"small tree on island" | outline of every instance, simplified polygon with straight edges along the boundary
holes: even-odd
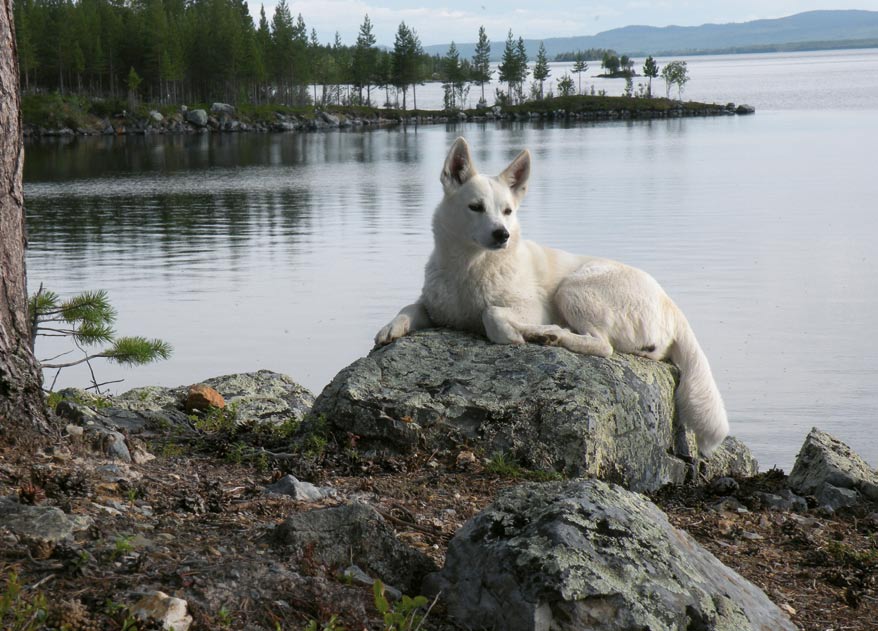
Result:
[[[672,86],[676,85],[678,89],[678,99],[682,101],[682,95],[685,85],[689,80],[687,65],[686,61],[671,61],[662,69],[661,74],[666,83],[666,96],[670,99],[670,91]]]
[[[373,31],[373,27],[368,15],[366,15],[360,29],[353,52],[351,70],[354,86],[358,88],[360,104],[364,102],[362,96],[362,89],[365,85],[367,92],[366,103],[371,106],[371,87],[372,81],[375,77],[375,68],[377,64],[377,55],[379,51],[376,47],[376,39]]]
[[[493,72],[491,68],[490,57],[491,46],[484,27],[480,25],[478,41],[476,45],[474,55],[472,59],[473,81],[479,84],[481,88],[481,99],[479,103],[482,108],[486,106],[484,87],[486,83],[490,82]]]
[[[569,74],[565,73],[561,78],[557,80],[557,84],[559,93],[561,97],[569,96],[573,94],[575,86],[574,86],[572,78]]]
[[[543,100],[543,88],[545,80],[549,77],[551,73],[549,68],[547,56],[543,42],[541,41],[533,71],[534,80],[539,82],[539,98]]]
[[[528,61],[528,57],[523,37],[519,36],[516,46],[516,53],[518,73],[517,81],[518,91],[518,98],[519,102],[523,101],[523,87],[529,73]]]
[[[508,86],[508,97],[511,101],[514,91],[514,87],[520,75],[519,65],[519,60],[516,53],[515,42],[512,31],[510,28],[506,41],[503,54],[498,69],[499,74],[498,78],[500,82],[505,82]]]
[[[401,22],[396,35],[392,54],[393,64],[393,84],[403,90],[403,111],[406,107],[407,88],[411,85],[413,92],[413,105],[416,110],[416,96],[415,85],[420,82],[419,69],[419,58],[423,51],[419,38],[415,30],[407,26],[405,22]]]
[[[601,66],[606,70],[606,74],[611,75],[618,73],[620,66],[620,60],[618,56],[607,51],[603,56]]]
[[[170,357],[172,349],[168,343],[158,339],[148,339],[140,336],[116,338],[112,327],[117,315],[115,309],[110,305],[106,290],[87,291],[62,301],[57,294],[40,288],[29,300],[29,310],[31,321],[32,347],[39,336],[68,338],[81,353],[83,357],[68,362],[51,363],[61,355],[40,362],[42,369],[57,369],[50,391],[53,387],[62,369],[85,363],[90,370],[93,388],[100,394],[100,387],[112,382],[98,383],[91,362],[99,357],[123,365],[142,365]],[[107,348],[97,352],[89,352],[86,347],[107,343]]]
[[[577,51],[572,69],[572,71],[578,75],[578,86],[577,93],[582,95],[582,90],[581,77],[582,73],[587,71],[589,67],[581,51]]]
[[[442,61],[442,68],[445,80],[444,86],[445,92],[445,109],[452,110],[462,108],[464,99],[465,74],[456,44],[452,41],[448,50]]]
[[[648,77],[647,97],[652,99],[651,85],[652,79],[659,77],[659,69],[655,60],[652,56],[648,56],[644,63],[643,68],[642,68],[644,76]]]

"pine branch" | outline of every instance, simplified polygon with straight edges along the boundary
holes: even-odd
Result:
[[[60,363],[47,363],[68,353],[62,353],[40,363],[43,369],[57,369],[52,384],[53,389],[61,369],[86,363],[91,374],[92,388],[100,392],[100,387],[116,381],[98,383],[91,361],[102,357],[123,365],[140,365],[171,357],[172,349],[168,343],[157,339],[149,339],[138,336],[115,339],[115,332],[111,326],[116,318],[116,312],[110,304],[106,290],[83,292],[61,303],[57,294],[41,287],[29,300],[30,315],[32,324],[32,344],[37,336],[70,338],[73,343],[84,355],[81,359]],[[110,347],[96,353],[88,353],[83,347],[110,343]],[[46,323],[61,323],[55,326],[46,326]],[[64,323],[70,328],[63,328]]]
[[[156,339],[151,340],[140,336],[118,338],[115,342],[113,347],[104,352],[106,357],[118,363],[125,365],[139,365],[149,363],[161,359],[167,359],[171,356],[172,350],[171,346],[166,342]]]
[[[95,291],[86,291],[71,298],[60,305],[63,318],[69,322],[74,323],[109,325],[115,321],[116,312],[110,304],[106,290],[99,290]]]
[[[108,324],[102,323],[84,322],[71,334],[76,342],[86,345],[93,345],[101,343],[113,343],[114,330]]]
[[[44,336],[51,336],[48,334],[41,331],[47,331],[51,333],[56,333],[60,335],[67,336],[72,336],[76,334],[76,330],[70,329],[59,329],[52,327],[40,327],[41,332],[37,335]]]

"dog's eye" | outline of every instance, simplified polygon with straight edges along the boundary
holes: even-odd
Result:
[[[485,212],[485,207],[483,202],[475,202],[468,205],[469,209],[475,212]]]
[[[503,214],[508,216],[512,214],[512,209],[510,208],[506,208],[503,210]]]

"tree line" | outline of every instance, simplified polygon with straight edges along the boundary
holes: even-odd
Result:
[[[313,103],[377,104],[401,93],[404,107],[410,93],[416,107],[416,86],[429,80],[449,80],[459,84],[477,81],[490,68],[486,57],[482,63],[463,60],[455,70],[443,57],[424,54],[417,31],[401,22],[391,51],[378,48],[369,16],[365,16],[354,45],[345,45],[337,32],[330,44],[322,42],[314,28],[309,29],[302,15],[293,16],[286,0],[279,1],[270,19],[262,6],[258,21],[252,18],[246,0],[19,0],[14,7],[18,46],[21,87],[25,93],[44,92],[122,99],[133,93],[151,103],[207,102],[217,100],[233,103],[280,103],[293,106]],[[375,99],[375,89],[385,89],[384,99]]]
[[[293,18],[287,0],[280,0],[270,19],[262,6],[258,20],[253,20],[246,0],[19,0],[14,6],[21,84],[25,93],[51,92],[123,100],[132,108],[141,100],[162,105],[218,101],[255,104],[276,103],[292,106],[340,104],[417,108],[417,86],[432,80],[443,82],[446,110],[464,108],[471,85],[480,86],[479,106],[486,107],[490,96],[500,104],[543,98],[553,90],[544,88],[552,73],[543,44],[531,66],[523,39],[509,31],[496,76],[507,88],[486,96],[484,86],[492,81],[491,44],[484,27],[480,27],[474,57],[462,59],[453,41],[445,56],[425,54],[416,30],[400,22],[391,50],[378,48],[369,15],[365,16],[354,44],[345,45],[336,31],[331,43],[322,42],[314,28],[309,28],[301,14]],[[567,75],[557,81],[560,94],[582,93],[581,75],[588,67],[584,60],[601,51],[604,68],[631,68],[634,62],[609,50],[571,52],[580,88],[575,90]],[[524,89],[529,76],[533,78],[529,93]]]
[[[555,55],[553,61],[560,62],[571,62],[580,57],[586,60],[601,60],[607,54],[617,55],[616,51],[612,49],[594,48],[590,48],[580,50],[563,52]]]

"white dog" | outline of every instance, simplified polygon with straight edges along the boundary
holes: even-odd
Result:
[[[680,369],[681,379],[675,397],[680,420],[696,434],[700,451],[708,456],[729,432],[726,412],[708,363],[684,315],[650,274],[611,260],[570,254],[521,239],[517,212],[526,191],[530,170],[530,153],[524,149],[501,174],[493,178],[476,172],[467,143],[458,137],[449,153],[440,176],[445,194],[433,217],[435,248],[427,264],[421,299],[405,308],[374,338],[377,345],[385,345],[417,329],[442,326],[478,333],[499,344],[521,344],[527,342],[561,346],[577,353],[607,357],[614,352],[631,353],[656,360],[669,359]]]

